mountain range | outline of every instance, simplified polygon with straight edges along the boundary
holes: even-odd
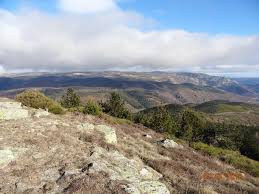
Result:
[[[0,96],[13,97],[18,93],[27,89],[38,89],[42,91],[47,95],[59,100],[68,87],[72,87],[79,93],[82,98],[86,98],[90,96],[94,97],[99,100],[105,100],[111,91],[119,91],[127,103],[128,107],[133,111],[137,111],[156,106],[173,103],[182,104],[193,103],[198,104],[209,101],[216,100],[225,100],[239,102],[259,103],[259,79],[246,78],[234,79],[197,73],[182,73],[160,72],[76,72],[72,73],[35,73],[5,74],[0,76]]]

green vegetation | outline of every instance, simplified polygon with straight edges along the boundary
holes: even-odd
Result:
[[[80,97],[81,96],[78,96],[72,88],[68,88],[66,93],[61,99],[61,105],[65,108],[72,108],[79,107],[81,102]]]
[[[234,112],[241,112],[254,111],[258,111],[259,113],[259,106],[257,105],[253,105],[245,103],[239,102],[218,101],[217,101],[209,101],[211,102],[206,102],[202,104],[195,106],[195,108],[198,112],[199,111],[206,113],[217,113]]]
[[[180,126],[177,131],[176,136],[177,137],[181,138],[188,141],[193,141],[200,140],[200,137],[203,131],[205,123],[204,124],[204,119],[197,113],[189,109],[185,109],[183,113],[179,124]]]
[[[158,107],[147,109],[136,114],[135,118],[135,122],[140,123],[148,127],[160,132],[164,132],[168,133],[172,136],[180,138],[190,143],[195,142],[201,142],[218,147],[231,150],[238,151],[250,158],[257,160],[259,160],[259,141],[258,137],[259,131],[259,126],[253,126],[241,125],[236,123],[218,122],[213,122],[208,119],[208,114],[196,111],[193,109],[197,106],[191,105],[167,105],[163,107]],[[223,102],[209,102],[209,104],[217,104]],[[251,106],[245,103],[246,107]],[[231,103],[237,105],[241,103]],[[159,126],[164,126],[163,128]],[[164,130],[159,130],[161,128]]]
[[[169,134],[174,134],[177,127],[176,128],[176,124],[172,116],[169,111],[165,108],[164,107],[160,107],[159,106],[158,111],[153,111],[155,112],[137,114],[134,119],[136,123],[140,123],[147,127],[148,127],[155,130],[159,132],[165,132]]]
[[[132,115],[129,110],[125,107],[125,103],[121,96],[117,93],[116,92],[112,92],[110,97],[108,101],[104,103],[101,103],[101,104],[103,108],[103,112],[104,112],[112,116],[124,119],[127,119],[132,120]]]
[[[65,111],[63,109],[58,103],[51,99],[47,97],[43,94],[37,91],[35,91],[29,90],[31,91],[26,91],[16,96],[16,100],[20,102],[25,106],[31,107],[37,109],[43,109],[47,110],[52,113],[57,114],[61,114]]]
[[[197,143],[193,143],[192,146],[195,149],[199,151],[201,151],[213,157],[215,157],[234,166],[244,170],[252,175],[259,177],[259,162],[248,158],[242,155],[237,151],[234,151],[220,148],[209,145],[199,142]]]
[[[98,116],[99,115],[100,115],[102,111],[100,105],[98,103],[91,99],[89,99],[84,107],[83,112],[85,114],[89,114]]]

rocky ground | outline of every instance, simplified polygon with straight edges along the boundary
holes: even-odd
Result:
[[[100,117],[87,116],[74,113],[59,116],[50,114],[42,110],[29,109],[7,99],[1,99],[0,105],[0,193],[86,193],[107,194],[111,193],[154,194],[185,193],[259,193],[259,183],[258,179],[219,161],[199,154],[183,143],[177,143],[167,139],[162,135],[144,127],[104,115]]]

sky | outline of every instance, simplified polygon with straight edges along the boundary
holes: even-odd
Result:
[[[35,72],[40,71],[57,72],[80,71],[108,71],[112,70],[123,71],[157,71],[194,72],[235,77],[259,77],[259,0],[146,0],[0,0],[0,72],[4,73],[13,72]]]

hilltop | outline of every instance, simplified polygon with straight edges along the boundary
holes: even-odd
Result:
[[[156,193],[160,194],[175,193],[245,193],[256,193],[259,188],[258,178],[253,177],[245,172],[216,159],[202,154],[194,150],[183,141],[177,140],[170,140],[163,134],[157,133],[152,130],[125,120],[118,119],[105,115],[97,117],[78,113],[69,113],[62,115],[54,115],[42,110],[37,110],[21,106],[21,104],[5,99],[0,102],[1,121],[0,126],[0,193],[137,193]],[[10,111],[17,114],[9,115]]]

